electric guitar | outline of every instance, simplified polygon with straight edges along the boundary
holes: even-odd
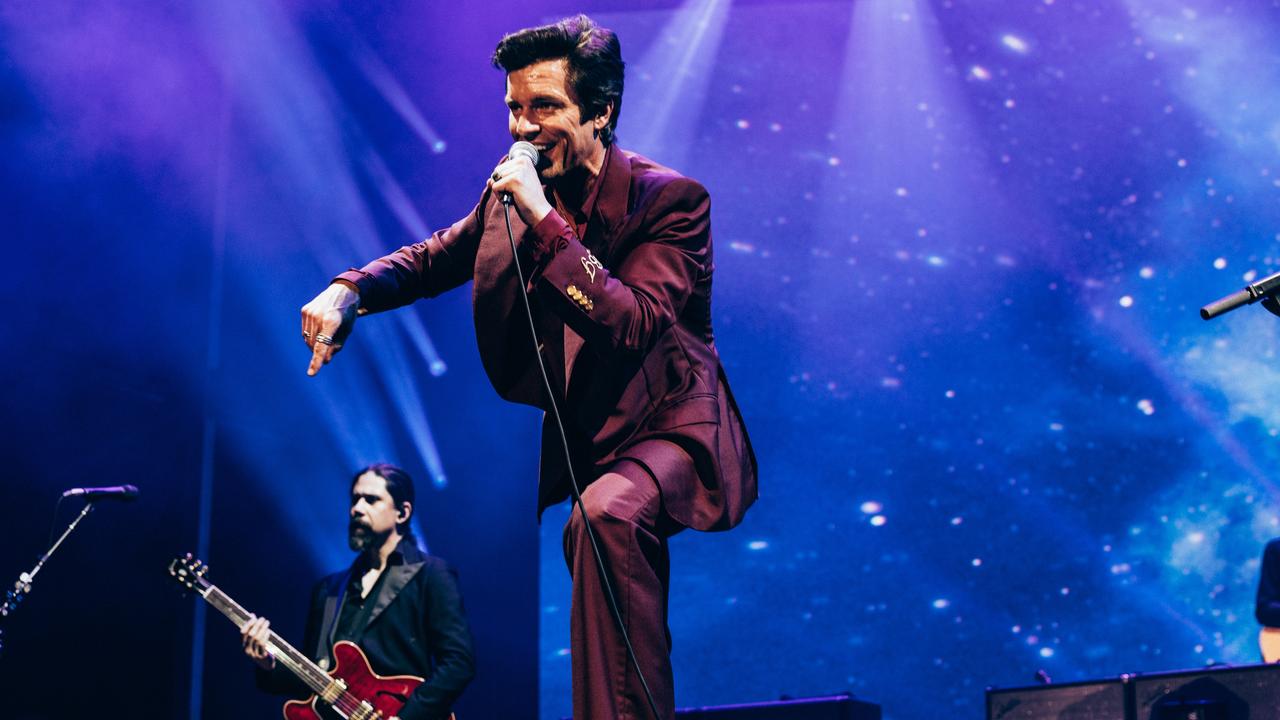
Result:
[[[274,631],[270,631],[268,648],[277,661],[303,682],[314,694],[306,700],[292,700],[285,703],[283,713],[285,720],[388,720],[396,716],[416,687],[423,682],[423,678],[412,676],[380,676],[373,672],[363,651],[353,643],[341,640],[333,648],[335,667],[328,673],[277,635]],[[249,612],[204,578],[208,568],[203,562],[187,554],[173,560],[169,567],[169,574],[182,585],[198,594],[240,628],[251,618]]]

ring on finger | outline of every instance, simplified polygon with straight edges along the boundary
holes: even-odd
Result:
[[[496,182],[500,180],[500,176],[499,172],[496,171],[492,174],[491,179]]]
[[[318,333],[315,338],[316,342],[326,345],[332,345],[334,342],[334,338],[326,334]]]
[[[308,331],[304,331],[303,330],[302,335],[305,339],[309,339],[311,337],[311,333]]]

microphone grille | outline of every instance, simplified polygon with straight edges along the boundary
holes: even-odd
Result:
[[[511,146],[508,155],[509,158],[514,159],[520,157],[527,157],[536,167],[539,157],[538,149],[532,144],[526,141],[518,141]]]

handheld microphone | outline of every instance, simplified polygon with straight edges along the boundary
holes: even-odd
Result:
[[[107,499],[121,501],[134,501],[140,492],[135,485],[124,485],[122,486],[75,488],[69,489],[62,494],[62,498],[77,496],[90,500]]]
[[[515,159],[521,157],[527,157],[536,168],[539,158],[539,154],[537,148],[532,144],[526,141],[517,141],[511,147],[508,153],[508,159]],[[514,200],[509,192],[502,192],[500,195],[501,202],[505,205],[511,206]]]

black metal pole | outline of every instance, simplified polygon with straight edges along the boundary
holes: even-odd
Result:
[[[53,554],[87,514],[93,509],[94,503],[89,500],[81,512],[68,526],[61,535],[45,553],[41,555],[35,566],[29,571],[21,573],[12,590],[7,592],[3,604],[0,604],[0,619],[7,619],[16,609],[30,591],[35,577]],[[0,653],[4,646],[0,635]]]

